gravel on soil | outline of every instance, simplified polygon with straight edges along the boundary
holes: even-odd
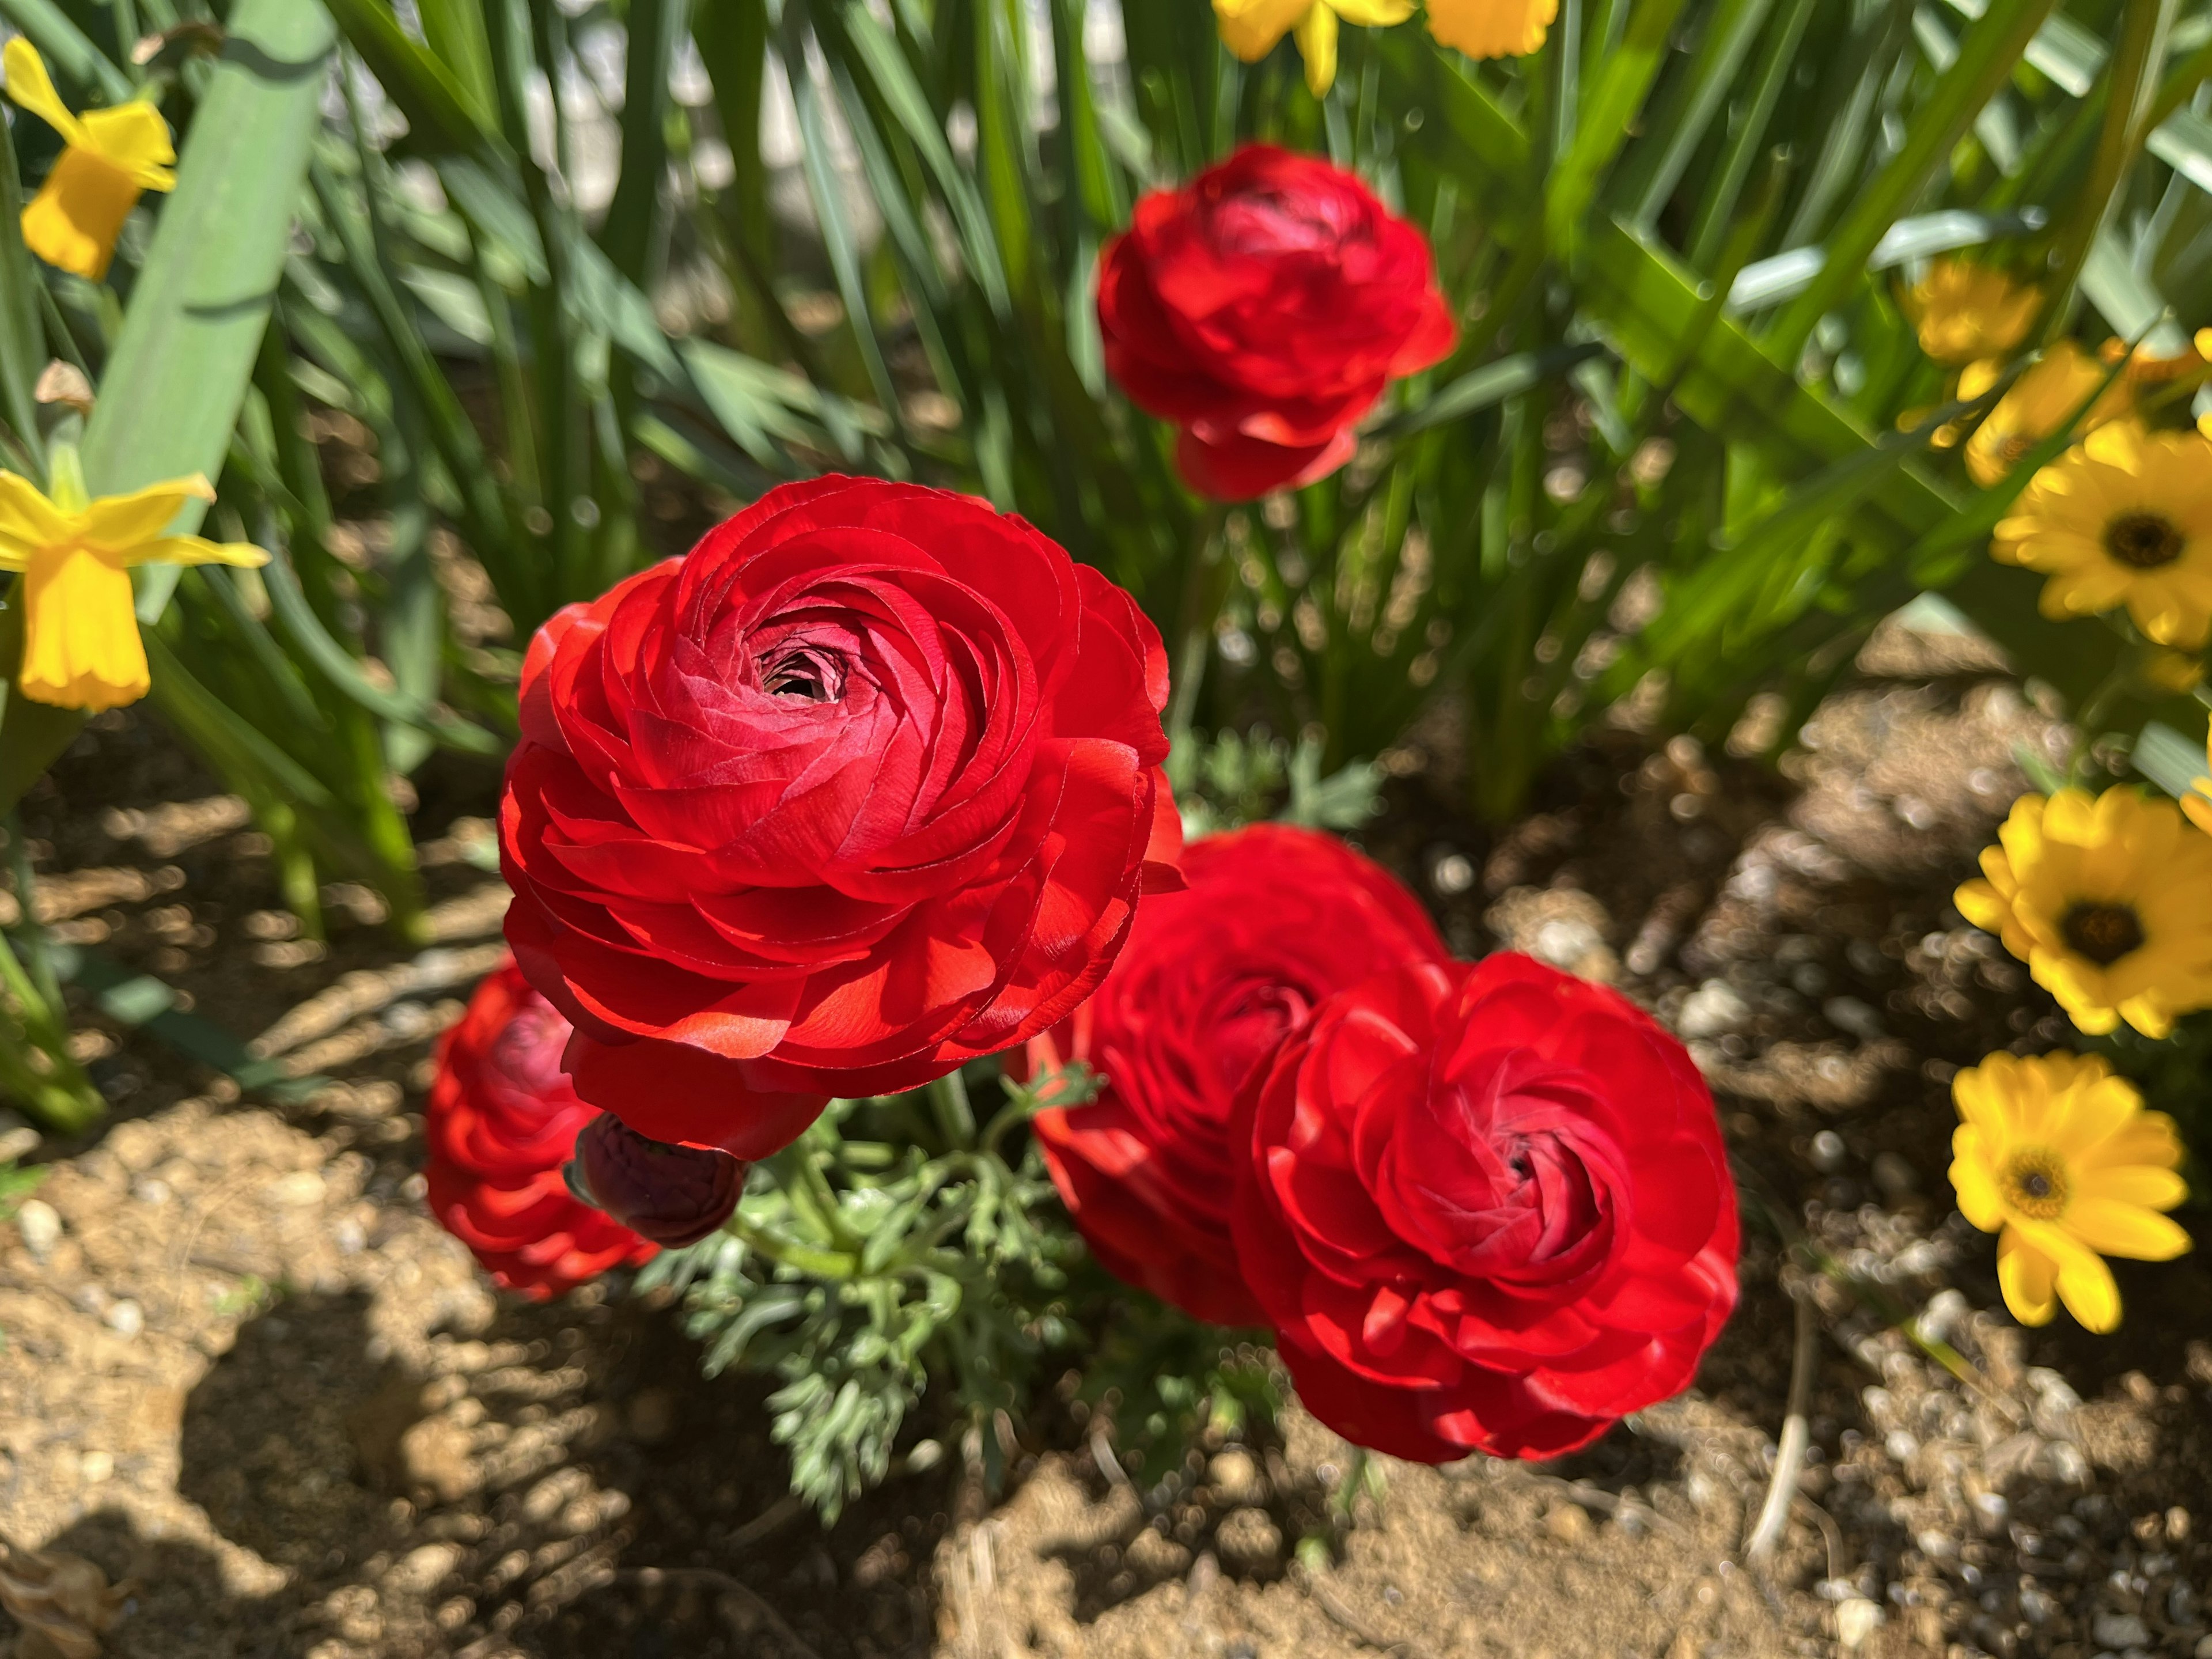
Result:
[[[2015,745],[2063,747],[2052,720],[1972,653],[1915,652],[1892,630],[1866,659],[1878,675],[1829,700],[1776,777],[1692,744],[1609,740],[1562,764],[1521,823],[1485,836],[1409,775],[1363,839],[1431,901],[1458,949],[1507,945],[1622,988],[1674,1024],[1712,1080],[1746,1188],[1821,1249],[1841,1274],[1802,1283],[1769,1231],[1748,1229],[1742,1306],[1689,1393],[1553,1465],[1370,1463],[1294,1410],[1274,1440],[1207,1447],[1139,1490],[1056,1413],[1028,1431],[1012,1488],[992,1502],[948,1466],[896,1478],[826,1531],[788,1501],[757,1378],[705,1379],[667,1311],[613,1279],[548,1305],[497,1297],[422,1208],[419,1101],[428,1046],[495,955],[503,894],[483,867],[487,774],[428,769],[419,809],[435,930],[428,949],[396,954],[368,890],[333,884],[328,941],[305,940],[277,900],[267,842],[145,715],[104,715],[26,809],[41,915],[62,939],[149,974],[310,1085],[271,1106],[87,1001],[76,1009],[82,1057],[116,1108],[104,1134],[38,1149],[48,1176],[0,1236],[0,1586],[30,1559],[86,1557],[124,1592],[104,1650],[117,1656],[566,1656],[1134,1659],[1153,1656],[1703,1659],[1786,1654],[2082,1658],[2212,1655],[2210,1279],[2195,1261],[2120,1271],[2129,1320],[2113,1339],[2015,1327],[1996,1293],[1991,1243],[1954,1213],[1947,1183],[1949,1077],[1992,1048],[2063,1047],[2066,1024],[2004,952],[1951,910],[1948,894],[2021,784]],[[1766,1489],[1790,1382],[1793,1292],[1820,1313],[1808,1456],[1771,1572],[1744,1566],[1745,1535]],[[1948,1369],[1876,1311],[1907,1310]]]

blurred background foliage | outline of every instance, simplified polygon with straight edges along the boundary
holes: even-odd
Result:
[[[2041,619],[2036,576],[1987,560],[1985,536],[2032,468],[1981,489],[1951,441],[2041,344],[2067,335],[2180,354],[2212,312],[2212,5],[2162,0],[1564,0],[1546,46],[1529,58],[1474,64],[1408,26],[1344,31],[1334,88],[1313,98],[1291,46],[1240,64],[1194,0],[0,0],[75,104],[153,97],[179,135],[180,187],[141,206],[102,284],[40,266],[17,239],[16,204],[52,161],[54,136],[15,111],[0,176],[0,458],[37,480],[51,440],[79,434],[96,493],[199,468],[219,482],[210,532],[267,546],[267,568],[139,572],[158,711],[260,818],[307,929],[326,879],[368,882],[403,936],[420,932],[410,781],[441,753],[489,769],[512,738],[520,647],[544,617],[662,555],[775,481],[836,468],[946,484],[1019,512],[1135,592],[1171,642],[1177,737],[1268,729],[1247,757],[1363,800],[1417,718],[1464,750],[1468,807],[1494,822],[1518,811],[1545,762],[1598,723],[1778,751],[1881,619],[1916,599],[1936,625],[1971,623],[2129,745],[2148,721],[2199,748],[2203,714],[2124,626]],[[1387,394],[1352,465],[1305,490],[1227,510],[1190,496],[1173,472],[1170,430],[1129,407],[1105,377],[1091,296],[1098,253],[1143,191],[1175,182],[1252,138],[1327,152],[1429,233],[1462,331],[1455,356]],[[2039,321],[1978,399],[1919,349],[1906,293],[1935,256],[1960,250],[2045,291]],[[0,718],[0,802],[12,801],[72,737],[76,717],[15,698]],[[2158,392],[2185,416],[2202,362]],[[86,396],[58,398],[54,362],[76,369]]]

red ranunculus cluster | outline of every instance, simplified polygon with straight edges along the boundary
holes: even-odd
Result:
[[[1030,1068],[1082,1057],[1105,1076],[1097,1103],[1041,1113],[1036,1132],[1079,1227],[1108,1268],[1208,1320],[1270,1324],[1307,1407],[1353,1442],[1416,1460],[1443,1462],[1475,1452],[1549,1458],[1587,1443],[1618,1418],[1683,1389],[1735,1302],[1736,1211],[1711,1097],[1681,1046],[1621,996],[1515,954],[1453,963],[1415,902],[1387,873],[1326,836],[1270,825],[1199,842],[1186,854],[1187,893],[1147,902],[1129,945],[1097,994],[1065,1025],[1030,1045]]]
[[[1451,350],[1456,332],[1422,232],[1389,212],[1358,177],[1323,159],[1250,144],[1177,190],[1152,192],[1137,203],[1131,229],[1109,245],[1102,257],[1097,304],[1108,369],[1134,404],[1182,428],[1176,459],[1188,482],[1201,495],[1233,501],[1314,482],[1346,464],[1356,447],[1354,428],[1391,380],[1432,365]]]
[[[692,549],[553,617],[530,646],[521,684],[521,741],[508,767],[501,816],[502,867],[515,893],[506,930],[525,973],[577,1027],[566,1060],[579,1094],[646,1136],[761,1158],[794,1139],[830,1097],[910,1090],[1054,1024],[1095,989],[1128,930],[1141,890],[1174,884],[1180,828],[1161,770],[1168,670],[1158,633],[1127,593],[1022,521],[971,498],[897,483],[827,477],[774,489]]]
[[[483,981],[460,1021],[441,1038],[425,1109],[427,1201],[434,1218],[468,1246],[500,1285],[539,1298],[559,1294],[617,1265],[641,1262],[655,1254],[656,1246],[571,1194],[562,1173],[580,1133],[600,1114],[580,1100],[560,1066],[571,1027],[511,963]]]
[[[1207,1321],[1255,1325],[1265,1315],[1239,1273],[1224,1200],[1237,1176],[1229,1128],[1239,1086],[1330,994],[1405,961],[1444,961],[1448,953],[1421,906],[1387,872],[1330,835],[1265,823],[1195,842],[1183,857],[1188,892],[1147,900],[1125,951],[1100,990],[1060,1027],[1030,1045],[1032,1067],[1082,1060],[1106,1080],[1100,1099],[1085,1108],[1046,1109],[1033,1121],[1049,1170],[1092,1250],[1112,1272]]]
[[[1735,1303],[1737,1217],[1711,1097],[1680,1045],[1621,996],[1512,954],[1455,963],[1418,902],[1382,868],[1317,831],[1260,825],[1183,848],[1163,768],[1166,655],[1132,598],[1024,523],[975,500],[903,483],[829,477],[773,490],[691,550],[552,618],[527,653],[500,827],[518,972],[495,976],[445,1048],[431,1110],[433,1208],[507,1282],[546,1290],[712,1231],[738,1200],[744,1167],[793,1141],[829,1098],[914,1089],[994,1052],[1036,1073],[1079,1058],[1103,1077],[1097,1101],[1040,1113],[1036,1137],[1075,1222],[1106,1267],[1206,1320],[1271,1325],[1306,1404],[1353,1441],[1413,1459],[1559,1455],[1685,1385]],[[1342,464],[1387,381],[1441,358],[1455,334],[1422,236],[1329,163],[1253,146],[1176,192],[1148,197],[1103,261],[1098,301],[1109,366],[1139,404],[1182,425],[1181,465],[1201,492],[1233,500],[1314,478]],[[573,1145],[577,1182],[610,1212],[587,1210],[562,1182]]]

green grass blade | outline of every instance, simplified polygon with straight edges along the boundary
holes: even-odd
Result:
[[[423,154],[472,153],[495,142],[490,109],[478,105],[469,88],[435,52],[406,33],[386,0],[325,0],[351,48],[360,55],[385,91],[409,119],[411,146]],[[305,9],[304,0],[294,0]]]
[[[656,226],[659,217],[662,180],[668,164],[667,122],[674,103],[670,90],[670,68],[678,43],[684,37],[686,0],[630,0],[626,23],[624,101],[620,124],[622,141],[619,177],[598,239],[616,269],[633,283],[646,283],[655,273]]]
[[[1691,64],[1668,90],[1648,130],[1639,138],[1636,157],[1627,170],[1620,199],[1629,202],[1632,219],[1639,225],[1651,224],[1674,191],[1715,116],[1720,112],[1773,0],[1722,0],[1711,9]]]
[[[1942,76],[1926,101],[1911,113],[1905,143],[1851,203],[1828,241],[1821,272],[1773,324],[1769,343],[1775,357],[1794,362],[1820,318],[1838,305],[1863,278],[1867,259],[1887,229],[1917,195],[1974,118],[2010,75],[2054,0],[2011,0],[1992,8],[1966,35],[1957,58]]]
[[[1600,178],[1626,144],[1668,52],[1668,39],[1684,0],[1638,0],[1620,47],[1605,63],[1586,112],[1574,129],[1571,143],[1552,169],[1546,191],[1545,219],[1547,243],[1571,256],[1580,241],[1581,228]]]
[[[135,83],[53,0],[0,0],[0,15],[32,41],[46,60],[52,74],[66,85],[85,94],[97,93],[103,102],[121,102],[132,95]]]

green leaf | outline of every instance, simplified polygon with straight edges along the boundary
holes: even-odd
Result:
[[[325,0],[353,50],[359,53],[387,94],[408,118],[411,147],[424,155],[475,154],[499,145],[491,108],[479,105],[469,87],[428,47],[407,34],[386,0]],[[300,10],[308,9],[307,0],[293,0]]]
[[[118,103],[131,97],[136,89],[131,78],[105,54],[54,0],[0,0],[0,13],[36,46],[52,73],[64,83],[87,94],[96,91],[108,103]]]
[[[2192,742],[2162,722],[2152,721],[2143,726],[2130,751],[2130,763],[2135,771],[2177,799],[2202,797],[2196,786],[2205,780],[2209,769],[2205,742]]]
[[[1547,240],[1571,257],[1581,240],[1581,228],[1601,175],[1626,143],[1666,55],[1669,34],[1684,0],[1637,0],[1622,43],[1606,60],[1586,111],[1581,115],[1571,144],[1553,167],[1547,181],[1544,210]]]
[[[1854,199],[1828,240],[1821,271],[1775,323],[1771,335],[1771,349],[1783,361],[1794,362],[1821,317],[1840,303],[1863,277],[1868,258],[1903,210],[1911,204],[1995,92],[2006,82],[2054,0],[2005,0],[1968,32],[1959,55],[1907,125],[1905,143]]]

